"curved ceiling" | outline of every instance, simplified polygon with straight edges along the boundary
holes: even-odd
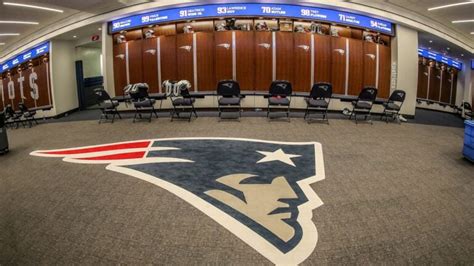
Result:
[[[93,23],[107,21],[126,12],[137,12],[141,10],[171,5],[212,2],[230,2],[228,1],[215,1],[143,0],[0,0],[0,21],[22,21],[35,22],[39,24],[10,24],[0,23],[0,61],[4,61],[20,50],[23,46],[27,47],[77,28]],[[462,48],[469,54],[474,52],[474,27],[474,22],[452,24],[452,20],[461,20],[474,19],[474,4],[452,7],[428,12],[428,8],[463,1],[431,0],[327,0],[284,1],[265,1],[263,2],[313,4],[330,6],[342,9],[350,9],[364,13],[375,14],[381,17],[425,31],[447,40]],[[34,5],[62,10],[64,12],[56,12],[34,8],[5,5],[5,2],[10,2]],[[18,33],[18,36],[1,36],[2,33]],[[257,1],[239,1],[232,2],[259,2]]]

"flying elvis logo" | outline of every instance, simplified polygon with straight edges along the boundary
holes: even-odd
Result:
[[[143,140],[57,150],[42,150],[31,152],[33,156],[62,158],[66,162],[84,164],[105,164],[106,169],[138,178],[163,188],[184,200],[204,213],[245,242],[275,264],[297,264],[302,262],[314,251],[318,238],[317,229],[312,220],[312,210],[324,204],[309,185],[325,178],[323,158],[321,144],[314,142],[278,142],[249,139],[227,138],[173,138]]]

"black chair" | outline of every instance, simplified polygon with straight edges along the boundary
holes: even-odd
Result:
[[[156,100],[150,98],[148,92],[148,88],[149,90],[148,84],[144,83],[136,83],[130,88],[129,93],[132,102],[135,109],[135,114],[133,120],[133,124],[138,119],[147,119],[150,123],[152,118],[153,114],[158,118],[158,115],[154,107]],[[149,114],[147,118],[142,116],[143,112]]]
[[[386,119],[387,124],[388,122],[389,117],[392,117],[393,120],[397,120],[400,124],[399,113],[404,102],[406,97],[406,92],[402,90],[396,90],[394,91],[393,91],[387,102],[383,103],[384,109],[383,114],[382,112],[381,120],[385,117]]]
[[[223,80],[218,82],[217,93],[220,97],[218,101],[219,118],[222,119],[222,114],[225,110],[225,112],[235,112],[239,114],[237,118],[241,118],[241,101],[240,86],[238,82],[233,80]]]
[[[28,108],[24,103],[19,103],[18,107],[24,119],[24,122],[28,124],[30,128],[31,128],[33,124],[32,122],[35,122],[35,124],[39,124],[38,123],[35,117],[36,113],[36,111],[30,110]]]
[[[328,116],[327,116],[330,100],[332,96],[332,84],[328,83],[315,83],[312,88],[310,94],[309,98],[304,99],[306,100],[307,106],[305,114],[304,119],[310,118],[310,113],[321,113],[323,116],[322,120],[327,122],[329,124]]]
[[[22,123],[24,127],[23,121],[21,119],[22,115],[21,112],[15,112],[10,104],[5,107],[5,112],[4,110],[5,116],[5,122],[7,126],[14,125],[15,129],[19,128],[19,124]]]
[[[469,119],[471,120],[474,119],[474,116],[473,111],[471,105],[467,102],[463,102],[464,115]]]
[[[270,114],[274,109],[279,111],[284,110],[285,114],[289,121],[292,86],[290,82],[281,80],[276,80],[278,81],[273,81],[270,87],[269,92],[267,112],[267,118],[271,118]]]
[[[173,108],[171,115],[171,120],[172,122],[175,118],[180,119],[186,119],[190,122],[194,113],[196,118],[198,117],[194,105],[195,100],[190,94],[189,90],[191,87],[191,83],[186,80],[182,80],[178,82],[174,82],[166,81],[162,84],[165,88],[165,83],[172,83],[173,92],[169,95]],[[181,116],[182,113],[189,113],[189,116],[184,116],[186,117]]]
[[[358,96],[357,100],[352,102],[353,108],[353,109],[349,118],[350,120],[354,116],[356,124],[357,124],[358,120],[357,119],[357,115],[363,115],[365,116],[365,120],[370,122],[372,125],[371,112],[372,108],[377,95],[377,89],[373,87],[364,87]]]
[[[117,109],[118,105],[119,107],[119,102],[116,100],[112,99],[108,93],[103,87],[99,87],[99,88],[94,89],[94,93],[96,94],[99,107],[101,111],[101,114],[99,120],[99,124],[101,123],[104,118],[105,122],[109,120],[109,115],[112,115],[111,122],[114,123],[115,118],[116,114],[121,120],[122,118],[120,114]]]

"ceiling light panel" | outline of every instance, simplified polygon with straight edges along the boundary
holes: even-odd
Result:
[[[0,20],[0,24],[23,24],[36,25],[40,24],[38,22],[24,21],[8,21]]]
[[[9,2],[3,2],[3,4],[9,6],[13,6],[29,8],[37,9],[54,12],[62,13],[65,11],[58,9],[50,8],[41,6],[26,4],[17,3]]]
[[[428,11],[431,11],[441,9],[453,7],[465,5],[472,4],[474,4],[474,0],[470,0],[472,1],[468,1],[457,3],[445,5],[429,8],[428,7]]]

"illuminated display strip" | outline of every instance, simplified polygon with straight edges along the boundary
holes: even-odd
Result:
[[[50,49],[50,44],[51,43],[48,42],[41,44],[27,51],[8,60],[4,63],[0,64],[1,68],[0,69],[0,73],[7,71],[12,68],[27,61],[42,55],[48,53]]]
[[[162,10],[128,17],[112,21],[109,29],[112,34],[119,31],[154,24],[182,20],[230,16],[234,17],[245,16],[270,17],[284,17],[300,19],[307,19],[323,21],[359,27],[393,35],[392,23],[386,21],[357,14],[328,9],[304,6],[280,4],[247,3],[243,4],[216,4],[177,8]]]
[[[462,70],[462,63],[451,58],[446,57],[442,55],[425,49],[419,48],[418,50],[418,54],[423,57],[437,61],[445,64],[449,66],[451,66],[460,70]]]

